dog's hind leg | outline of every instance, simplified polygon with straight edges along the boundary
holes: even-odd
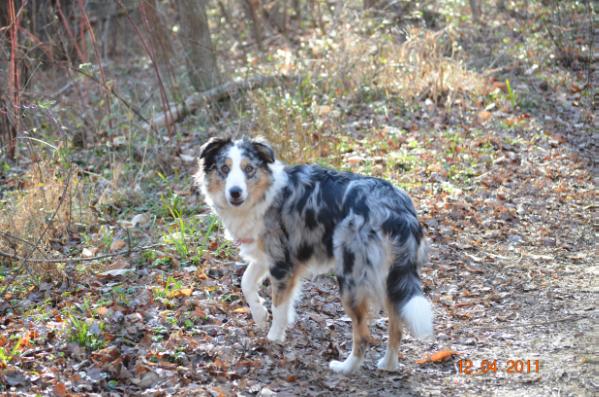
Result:
[[[258,263],[252,262],[246,269],[242,277],[241,285],[244,296],[250,308],[254,320],[257,326],[261,328],[266,328],[268,313],[263,304],[263,299],[258,295],[258,291],[261,282],[264,278],[268,270],[267,267]]]
[[[377,362],[377,368],[382,370],[391,371],[395,371],[399,369],[398,353],[400,342],[402,337],[401,320],[393,304],[388,299],[386,303],[386,308],[389,318],[389,333],[386,354]]]
[[[350,293],[345,293],[342,298],[344,307],[346,312],[350,317],[352,321],[352,350],[349,356],[343,362],[334,360],[329,363],[330,370],[345,374],[349,374],[359,369],[364,359],[364,355],[369,343],[370,338],[370,334],[368,326],[368,302],[365,297],[361,302],[356,303]]]
[[[382,359],[378,363],[378,368],[391,371],[396,370],[398,366],[398,348],[401,338],[401,323],[405,324],[413,336],[425,339],[431,337],[433,332],[432,321],[432,310],[430,302],[423,295],[421,284],[417,271],[418,262],[422,260],[421,254],[424,241],[419,241],[413,236],[408,236],[403,243],[396,242],[395,253],[390,270],[387,276],[387,302],[386,307],[389,317],[389,338],[387,351]]]

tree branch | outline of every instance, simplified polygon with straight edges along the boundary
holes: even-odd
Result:
[[[279,75],[275,76],[257,76],[241,81],[230,81],[221,85],[200,93],[196,93],[190,96],[182,103],[171,106],[169,111],[160,114],[154,118],[148,127],[153,127],[158,128],[168,126],[183,120],[188,115],[195,112],[198,108],[209,103],[218,101],[230,97],[239,92],[275,85],[277,83],[283,81],[295,80],[296,76]]]

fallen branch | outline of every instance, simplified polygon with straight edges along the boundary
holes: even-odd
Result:
[[[284,81],[291,81],[296,79],[296,76],[279,75],[275,76],[257,76],[241,81],[231,81],[218,86],[203,92],[193,94],[187,98],[182,103],[171,106],[169,110],[155,117],[147,127],[153,127],[158,128],[165,127],[183,120],[188,115],[193,113],[203,105],[230,97],[240,92],[274,85],[279,82]]]

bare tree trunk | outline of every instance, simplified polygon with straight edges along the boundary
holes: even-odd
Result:
[[[480,21],[480,19],[482,15],[481,0],[470,0],[470,6],[473,20],[476,22]]]
[[[259,49],[263,51],[263,33],[260,21],[258,9],[260,8],[260,0],[244,0],[243,5],[244,11],[249,19],[251,20],[251,24],[254,38]]]
[[[176,78],[173,69],[173,61],[175,57],[175,53],[169,36],[169,32],[164,23],[161,19],[159,13],[157,0],[145,0],[140,5],[139,12],[145,28],[145,32],[154,51],[155,57],[161,74],[167,77],[168,83],[171,89],[175,88],[176,84]]]
[[[287,11],[288,7],[287,0],[279,0],[268,4],[268,7],[263,7],[263,11],[271,26],[274,26],[279,32],[285,36],[287,33],[287,23],[288,13]]]
[[[19,50],[18,33],[20,20],[16,12],[15,0],[9,0],[6,15],[8,22],[9,29],[7,30],[8,44],[10,51],[9,60],[6,79],[8,88],[6,98],[3,98],[2,92],[0,92],[0,105],[1,119],[0,132],[5,138],[6,151],[8,159],[13,160],[16,158],[16,140],[19,129],[20,116],[21,66]]]
[[[210,34],[206,10],[207,0],[176,0],[177,9],[181,23],[181,38],[183,46],[185,50],[186,62],[192,85],[199,92],[204,91],[219,84],[220,78],[215,51]]]

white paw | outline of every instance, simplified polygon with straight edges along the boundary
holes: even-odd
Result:
[[[356,357],[350,356],[345,361],[341,362],[342,361],[333,360],[329,363],[329,367],[332,371],[346,375],[350,374],[356,371],[360,367],[361,363]]]
[[[267,336],[267,339],[272,342],[279,343],[283,343],[285,340],[285,327],[283,327],[277,326],[276,321],[273,320],[273,324],[271,326]]]
[[[278,329],[274,329],[272,326],[268,332],[267,339],[272,342],[282,344],[285,340],[285,332],[284,330],[282,331]]]
[[[252,317],[257,327],[261,329],[266,329],[268,325],[268,312],[266,308],[262,305],[260,305],[252,308],[251,313],[252,311]]]
[[[380,370],[389,371],[394,372],[399,370],[399,362],[397,357],[390,356],[386,353],[378,362],[376,367]]]

